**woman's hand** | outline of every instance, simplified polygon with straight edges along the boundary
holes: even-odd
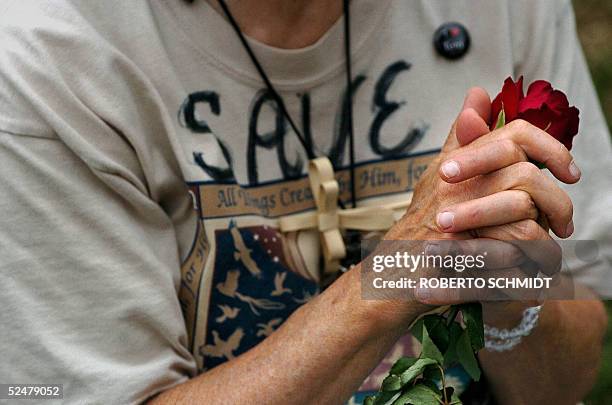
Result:
[[[573,233],[572,204],[568,194],[529,160],[543,162],[556,178],[566,183],[576,183],[580,178],[580,174],[568,150],[559,142],[540,129],[524,121],[515,121],[495,131],[489,131],[490,99],[484,90],[476,88],[469,91],[461,111],[440,154],[430,165],[415,189],[412,202],[405,215],[385,236],[385,240],[447,240],[492,239],[509,243],[497,243],[491,253],[498,256],[499,260],[489,255],[487,263],[500,263],[499,267],[487,268],[495,271],[487,275],[506,274],[522,274],[518,267],[527,258],[538,265],[539,269],[555,269],[560,261],[559,247],[548,233],[548,225],[560,237],[568,237]],[[481,300],[489,292],[478,290],[454,290],[436,289],[426,292],[419,290],[416,297],[420,304],[412,303],[422,312],[430,308],[419,304],[442,305]],[[544,241],[533,244],[515,242],[533,240]]]
[[[501,240],[537,240],[549,238],[547,230],[536,222],[541,215],[558,237],[568,237],[573,233],[572,203],[567,193],[528,160],[543,162],[554,176],[565,183],[576,183],[581,176],[568,150],[559,142],[540,129],[524,121],[515,121],[490,133],[486,119],[490,113],[490,99],[483,89],[471,89],[466,98],[463,109],[453,127],[441,153],[428,168],[415,190],[411,205],[402,220],[386,234],[386,239],[419,239],[423,240],[440,239],[464,239],[478,237],[488,237]]]

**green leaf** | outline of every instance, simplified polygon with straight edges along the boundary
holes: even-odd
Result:
[[[459,311],[459,306],[455,305],[453,306],[451,306],[450,310],[449,310],[447,318],[447,325],[450,326],[454,321]]]
[[[422,384],[430,388],[435,391],[439,391],[438,386],[438,384],[436,384],[436,381],[440,380],[440,371],[436,366],[436,368],[438,372],[437,378],[436,380],[428,379],[427,379],[424,375],[422,380],[419,380],[419,384]]]
[[[467,330],[464,330],[458,340],[456,348],[458,360],[465,370],[475,381],[479,381],[481,374],[481,372],[470,342],[469,334]]]
[[[463,404],[457,393],[458,392],[453,392],[453,393],[450,399],[450,405],[459,405]]]
[[[410,404],[417,405],[439,405],[441,398],[439,393],[433,390],[429,387],[423,384],[416,384],[401,395],[398,399],[393,402],[393,405],[406,405]]]
[[[396,391],[400,390],[402,387],[401,380],[399,376],[394,374],[391,374],[384,379],[382,383],[381,390],[382,392]]]
[[[456,346],[457,348],[457,343],[463,331],[461,327],[457,322],[453,322],[449,327],[450,330],[449,335],[449,345],[447,350],[444,354],[444,364],[446,367],[451,366],[458,361],[457,353]]]
[[[420,357],[423,358],[428,358],[433,359],[440,364],[442,364],[444,359],[442,354],[436,345],[430,337],[428,332],[427,327],[423,327],[422,338],[422,351]]]
[[[414,365],[413,365],[400,375],[401,381],[402,386],[414,380],[418,376],[422,373],[427,366],[437,363],[436,360],[429,358],[421,358],[416,361]]]
[[[433,381],[441,381],[441,374],[440,369],[438,364],[436,362],[436,364],[428,366],[424,369],[423,374],[422,372],[423,379]]]
[[[374,405],[375,399],[375,397],[373,396],[367,396],[364,400],[364,405]]]
[[[395,398],[399,396],[401,392],[397,391],[391,392],[392,391],[388,392],[379,392],[376,396],[373,405],[385,405],[390,402]]]
[[[424,321],[422,317],[412,326],[411,331],[412,335],[420,342],[422,342],[422,337],[424,325]]]
[[[461,305],[461,310],[466,327],[468,331],[472,348],[474,351],[478,351],[484,347],[484,330],[482,312],[482,305],[479,303],[470,303]]]
[[[452,394],[450,398],[446,398],[450,400],[450,405],[462,405],[463,403],[459,397],[459,395],[453,388],[453,396]]]
[[[390,374],[394,374],[398,375],[404,372],[405,371],[414,364],[417,360],[416,358],[410,357],[401,357],[401,358],[397,360],[391,368],[390,370]]]
[[[424,324],[431,338],[437,347],[441,352],[445,352],[447,350],[449,342],[449,330],[445,318],[440,315],[429,315],[424,318]]]
[[[455,393],[451,399],[450,405],[462,405],[463,403],[457,394],[456,395]]]
[[[506,122],[505,112],[503,108],[502,108],[498,116],[496,124],[495,129],[498,129],[504,126]]]

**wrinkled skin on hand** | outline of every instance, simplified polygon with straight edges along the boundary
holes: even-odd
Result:
[[[504,247],[499,253],[505,256],[505,263],[513,263],[518,266],[527,257],[543,267],[552,268],[560,261],[560,250],[549,234],[548,224],[559,237],[569,237],[573,231],[572,204],[567,194],[553,180],[546,176],[530,160],[543,162],[556,178],[566,183],[576,183],[580,177],[567,148],[540,129],[522,120],[518,120],[491,132],[489,128],[491,101],[484,90],[476,88],[469,91],[461,111],[451,130],[441,153],[430,164],[414,190],[412,202],[403,218],[385,236],[385,240],[462,240],[486,238],[502,241],[549,241],[550,248],[544,249],[521,245],[521,249],[510,243],[503,243]],[[443,212],[454,212],[451,227],[438,216]],[[455,165],[449,170],[444,164],[450,162]],[[453,303],[449,296],[450,302],[432,301],[437,304]]]

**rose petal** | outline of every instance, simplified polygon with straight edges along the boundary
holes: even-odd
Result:
[[[527,94],[521,101],[519,105],[519,113],[523,112],[530,109],[538,109],[549,99],[550,95],[553,91],[553,89],[549,82],[543,80],[539,80],[534,82],[529,86]]]
[[[546,131],[559,141],[569,150],[571,150],[573,138],[578,133],[579,110],[575,107],[568,108],[558,113],[552,111],[546,106],[542,108],[546,111],[545,115],[551,119],[551,125]]]
[[[523,77],[521,76],[516,83],[515,83],[511,77],[506,78],[502,90],[495,98],[492,103],[490,125],[491,130],[495,129],[498,116],[503,107],[505,113],[506,123],[516,119],[518,116],[518,107],[520,100],[524,97],[523,90]]]
[[[567,131],[568,118],[561,115],[553,118],[547,131],[550,134],[556,139],[562,143],[567,146],[568,142],[571,146],[571,136],[568,136]]]
[[[505,80],[502,90],[492,103],[492,110],[491,129],[494,129],[499,113],[503,107],[506,114],[506,123],[518,118],[522,118],[538,128],[546,131],[562,143],[571,150],[573,138],[578,132],[579,126],[579,110],[575,107],[570,107],[567,97],[562,91],[554,90],[549,82],[542,80],[536,81],[529,86],[526,97],[523,93],[523,79],[522,77],[515,83],[510,77]]]
[[[552,85],[547,81],[543,80],[537,80],[530,84],[530,85],[527,92],[527,96],[542,93],[549,93],[553,91]]]
[[[549,96],[545,103],[549,108],[556,112],[563,112],[569,108],[569,103],[565,94],[558,90],[554,90]]]
[[[519,100],[523,99],[525,97],[524,94],[523,89],[524,77],[522,76],[520,76],[516,84],[516,86],[519,92]]]
[[[574,107],[570,107],[565,114],[568,118],[567,129],[567,139],[563,141],[564,145],[571,151],[573,138],[578,134],[579,126],[579,112],[578,108]]]
[[[519,119],[520,118],[543,130],[545,130],[550,134],[554,136],[549,130],[552,125],[552,122],[558,120],[559,116],[545,106],[540,109],[531,109],[524,112],[519,115]]]
[[[560,142],[564,144],[568,150],[571,150],[573,138],[578,133],[579,110],[574,107],[569,108],[559,113],[552,110],[545,104],[540,110],[534,109],[523,112],[519,117],[529,122],[540,129],[544,130]]]
[[[520,99],[522,95],[522,76],[518,83],[514,83],[511,78],[507,79],[503,87],[501,95],[503,106],[505,112],[506,118],[506,122],[509,122],[517,118],[518,112],[518,107]]]

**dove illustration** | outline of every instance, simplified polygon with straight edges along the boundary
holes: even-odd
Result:
[[[223,323],[225,320],[230,319],[235,319],[238,314],[240,310],[240,308],[234,308],[227,305],[217,305],[218,308],[222,311],[222,315],[221,315],[214,320],[219,323]]]
[[[202,355],[214,357],[226,357],[228,360],[234,358],[234,351],[237,350],[244,335],[243,329],[237,328],[228,338],[226,341],[221,339],[217,331],[212,331],[213,339],[213,344],[204,345],[200,349]]]
[[[270,321],[266,324],[262,323],[258,323],[257,326],[261,328],[257,331],[256,336],[260,337],[261,336],[265,336],[265,337],[269,336],[273,333],[275,329],[274,327],[280,325],[284,319],[280,318],[275,318]]]
[[[292,291],[291,289],[287,288],[286,289],[283,285],[287,276],[287,272],[283,272],[281,273],[277,273],[275,276],[274,281],[274,285],[275,289],[272,291],[271,296],[279,296],[285,293],[291,293]]]

